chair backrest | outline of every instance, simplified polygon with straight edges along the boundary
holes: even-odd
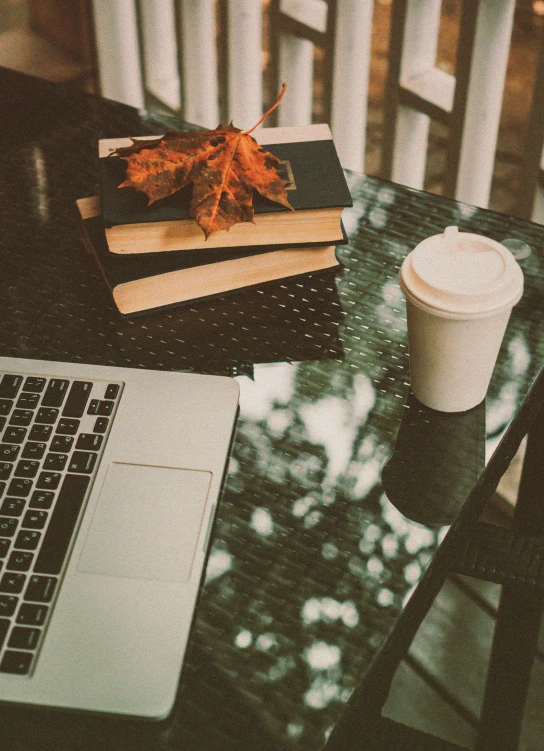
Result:
[[[306,124],[316,119],[329,121],[343,166],[364,171],[374,0],[138,0],[93,0],[97,53],[102,95],[140,107],[157,106],[180,113],[185,120],[210,128],[231,120],[239,127],[250,127],[271,104],[284,81],[289,90],[276,115],[267,124]],[[451,197],[481,206],[488,206],[516,0],[461,0],[455,76],[437,67],[436,58],[442,0],[393,0],[388,51],[388,73],[384,93],[384,115],[381,175],[415,188],[423,188],[430,121],[435,119],[448,127],[447,163],[444,192]],[[537,193],[538,167],[525,168],[531,206]],[[543,145],[538,132],[525,162]],[[533,115],[533,130],[538,129],[541,116]],[[535,108],[540,105],[535,86]]]

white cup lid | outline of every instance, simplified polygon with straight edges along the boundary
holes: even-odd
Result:
[[[518,302],[523,292],[523,273],[511,252],[500,243],[478,234],[459,232],[456,226],[445,228],[444,233],[426,238],[405,258],[400,273],[402,287],[416,302],[447,314],[485,315]]]

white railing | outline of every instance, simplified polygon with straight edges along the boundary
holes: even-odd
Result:
[[[99,73],[102,95],[142,108],[152,98],[182,115],[185,120],[210,128],[231,118],[238,127],[250,127],[264,111],[263,69],[275,70],[275,84],[288,83],[288,93],[278,111],[277,122],[282,125],[311,123],[315,88],[315,48],[320,47],[325,77],[325,108],[343,166],[364,172],[364,160],[373,8],[374,0],[93,0]],[[384,99],[383,175],[410,186],[423,188],[430,120],[436,118],[449,127],[449,139],[446,194],[479,206],[488,206],[512,28],[515,0],[459,0],[462,7],[455,77],[436,67],[441,0],[393,0],[388,78]],[[270,31],[264,39],[265,17]]]
[[[179,110],[186,120],[207,127],[215,127],[222,116],[240,127],[248,127],[258,120],[263,111],[263,10],[270,4],[254,0],[135,0],[93,0],[99,73],[102,95],[142,108],[148,93],[174,110]],[[334,81],[331,108],[332,127],[343,165],[358,170],[363,168],[373,0],[342,0],[335,2],[320,0],[281,0],[276,12],[284,18],[290,18],[311,35],[319,35],[325,40],[334,37]],[[294,34],[280,34],[277,65],[279,81],[288,83],[289,94],[280,107],[278,118],[280,124],[308,124],[312,117],[314,74],[314,42]],[[220,66],[217,50],[217,16],[226,7],[227,67]],[[222,75],[226,78],[227,106],[220,107],[219,94]]]
[[[441,0],[396,0],[393,9],[391,42],[389,50],[390,63],[385,110],[383,173],[395,181],[420,189],[424,186],[425,168],[430,120],[435,118],[449,128],[449,141],[445,187],[445,194],[468,203],[484,207],[489,203],[501,109],[516,0],[467,0],[463,3],[458,37],[455,76],[436,67]]]

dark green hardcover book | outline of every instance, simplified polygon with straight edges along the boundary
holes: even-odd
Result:
[[[293,128],[263,129],[257,136],[260,143],[282,160],[286,178],[293,182],[289,190],[289,200],[295,211],[291,211],[254,193],[255,221],[236,224],[230,230],[213,233],[206,241],[203,231],[187,214],[192,190],[191,185],[173,195],[147,206],[147,196],[134,188],[118,188],[125,178],[126,164],[120,157],[104,156],[125,143],[126,139],[105,139],[100,142],[100,172],[102,195],[102,210],[109,249],[114,253],[146,253],[150,252],[247,245],[254,247],[306,245],[317,243],[330,244],[344,241],[341,220],[342,209],[353,204],[328,125],[315,125]],[[281,140],[276,143],[266,143],[269,138]]]

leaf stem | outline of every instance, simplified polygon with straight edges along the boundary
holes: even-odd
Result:
[[[252,128],[244,132],[244,134],[251,134],[271,113],[273,111],[278,107],[284,95],[285,91],[288,85],[284,83],[282,86],[280,93],[277,100],[273,106],[264,114]]]

